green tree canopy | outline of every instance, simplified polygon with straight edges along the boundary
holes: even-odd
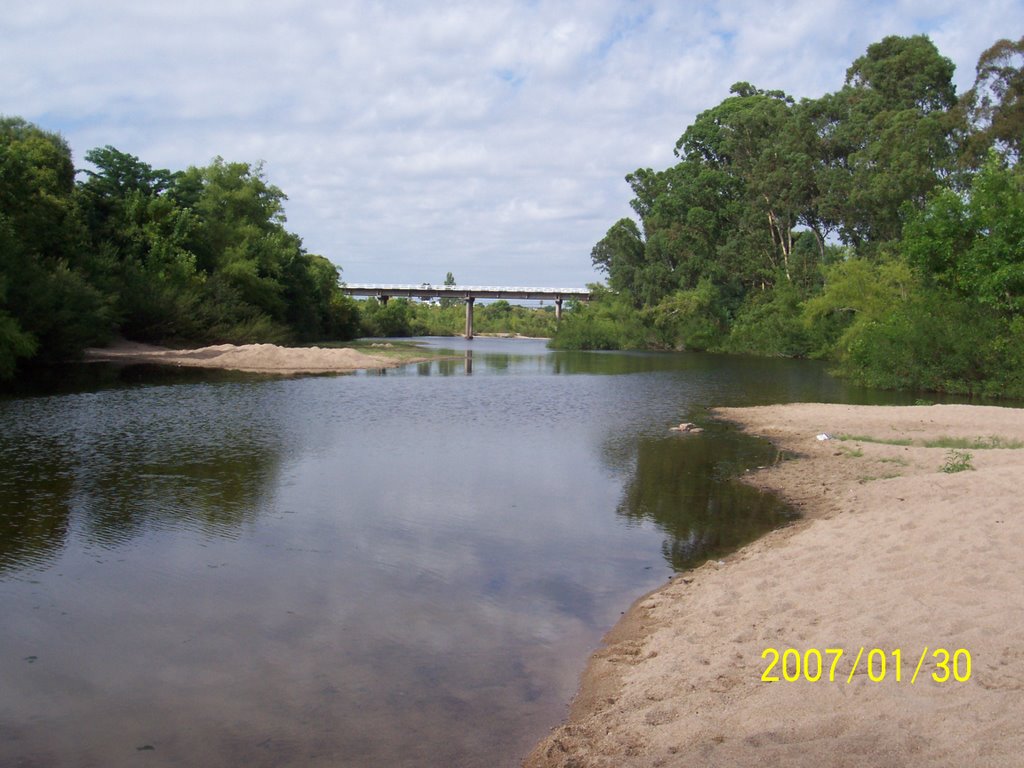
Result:
[[[306,253],[298,236],[285,229],[284,193],[266,179],[261,164],[230,163],[216,157],[210,165],[177,172],[155,168],[135,156],[108,145],[85,153],[89,165],[76,185],[71,152],[63,138],[17,118],[0,118],[0,377],[11,376],[18,359],[61,360],[115,332],[146,341],[286,341],[352,337],[358,326],[356,303],[341,293],[338,267],[325,258]]]
[[[805,105],[822,145],[823,164],[819,177],[821,215],[835,224],[844,242],[874,253],[881,244],[899,239],[905,202],[921,207],[930,191],[950,172],[954,160],[952,139],[954,123],[948,112],[955,104],[955,89],[952,83],[954,65],[937,51],[933,43],[925,36],[891,37],[873,45],[848,68],[844,88]]]
[[[998,41],[979,57],[974,85],[964,96],[962,102],[967,136],[965,144],[969,162],[983,159],[989,148],[995,148],[1011,163],[1019,163],[1024,146],[1024,35],[1017,41],[1006,39]]]
[[[908,223],[902,245],[907,258],[935,283],[1011,316],[1024,312],[1024,173],[1008,167],[999,155],[993,152],[965,196],[948,189],[937,192],[926,207]]]
[[[84,231],[74,200],[74,170],[70,148],[60,135],[43,130],[19,118],[0,118],[0,305],[0,372],[11,372],[17,358],[36,354],[51,360],[75,355],[83,346],[103,338],[109,324],[105,303],[100,292],[90,285],[79,267]]]

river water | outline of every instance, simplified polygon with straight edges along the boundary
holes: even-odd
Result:
[[[0,766],[513,766],[564,714],[589,653],[632,600],[704,557],[720,554],[789,519],[784,504],[731,480],[746,468],[778,460],[774,448],[706,418],[707,406],[803,401],[880,402],[879,395],[846,387],[816,363],[692,354],[554,353],[535,340],[423,340],[454,352],[452,359],[353,375],[281,379],[208,372],[96,367],[46,394],[0,398]],[[707,421],[705,433],[684,436],[667,429],[683,419]]]

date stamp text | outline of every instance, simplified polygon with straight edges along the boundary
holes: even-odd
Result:
[[[810,648],[803,651],[792,648],[781,650],[771,647],[763,649],[762,658],[767,663],[760,678],[765,682],[844,682],[851,684],[858,673],[865,674],[870,682],[879,683],[889,678],[897,683],[909,682],[912,686],[921,678],[929,676],[935,683],[966,682],[971,678],[971,653],[963,648],[952,650],[925,646],[920,653],[905,657],[902,649],[866,648],[862,646],[855,653],[839,648]]]

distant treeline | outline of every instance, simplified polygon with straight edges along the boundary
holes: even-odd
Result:
[[[925,36],[883,38],[849,66],[842,89],[815,99],[801,99],[738,82],[724,102],[700,114],[675,145],[679,163],[664,170],[639,169],[628,175],[636,218],[618,220],[591,252],[593,264],[607,275],[607,288],[597,300],[568,312],[554,343],[563,348],[673,348],[832,358],[841,373],[868,385],[1024,398],[1024,167],[1021,163],[1024,121],[1024,40],[1001,40],[980,56],[974,86],[958,98],[952,81],[954,66]]]

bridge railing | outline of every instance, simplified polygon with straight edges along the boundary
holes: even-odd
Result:
[[[393,291],[397,294],[430,294],[434,295],[451,294],[460,295],[486,293],[503,293],[516,294],[520,293],[543,294],[554,296],[589,296],[589,290],[577,288],[488,286],[464,285],[435,285],[427,283],[417,284],[387,284],[343,283],[342,290],[357,292],[368,291],[386,293]]]

